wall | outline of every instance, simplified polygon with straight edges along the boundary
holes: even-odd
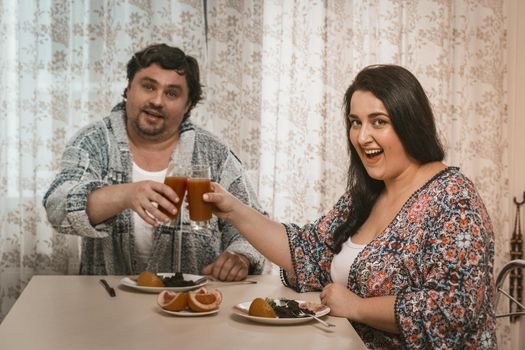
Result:
[[[518,200],[523,200],[523,194],[525,190],[525,21],[525,2],[520,0],[512,0],[507,2],[509,19],[508,46],[508,84],[509,132],[509,167],[510,181],[509,185],[511,197],[516,196]],[[521,317],[520,321],[511,326],[512,350],[525,349],[525,317]],[[525,225],[525,206],[522,206],[521,213],[522,229]],[[512,212],[512,219],[514,217],[515,210],[513,206]]]
[[[514,6],[515,12],[509,11],[509,50],[508,55],[509,77],[508,81],[509,85],[509,111],[510,121],[509,125],[510,129],[510,168],[511,182],[510,184],[511,194],[522,199],[523,192],[525,191],[525,22],[525,2],[516,0],[509,2],[509,6]]]

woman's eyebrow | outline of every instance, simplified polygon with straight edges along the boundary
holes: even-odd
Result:
[[[389,115],[385,112],[373,112],[367,115],[368,118],[374,118],[382,116],[389,117]],[[349,118],[352,118],[359,119],[359,116],[355,115],[357,114],[350,113],[349,116]]]
[[[369,118],[374,118],[382,116],[389,117],[389,115],[385,112],[373,112],[368,115]]]

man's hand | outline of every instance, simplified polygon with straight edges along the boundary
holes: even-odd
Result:
[[[174,203],[179,200],[175,192],[168,186],[162,183],[151,181],[142,181],[134,183],[133,186],[128,193],[127,201],[128,207],[135,211],[143,220],[154,226],[158,226],[158,220],[169,224],[170,220],[168,216],[161,212],[159,208],[162,207],[174,215],[176,214],[176,209]],[[157,203],[159,207],[158,208],[152,203]]]
[[[179,200],[176,193],[168,186],[162,183],[151,181],[141,181],[134,183],[119,184],[103,187],[95,190],[89,194],[86,211],[92,225],[96,225],[114,216],[119,214],[124,210],[129,208],[136,212],[143,220],[155,227],[159,225],[158,221],[169,223],[170,219],[167,215],[163,214],[153,203],[157,203],[159,207],[163,207],[167,211],[176,214],[176,208],[174,204]]]
[[[201,273],[205,275],[211,275],[217,279],[223,281],[239,281],[245,279],[248,274],[249,268],[249,262],[248,258],[241,254],[225,251],[211,264],[207,265],[202,269]]]

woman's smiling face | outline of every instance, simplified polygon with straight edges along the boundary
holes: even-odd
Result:
[[[353,93],[350,104],[350,114],[348,117],[351,125],[349,133],[350,141],[360,158],[369,176],[376,180],[388,181],[396,178],[409,168],[418,163],[408,155],[400,139],[395,131],[387,111],[382,102],[369,91],[358,90]]]

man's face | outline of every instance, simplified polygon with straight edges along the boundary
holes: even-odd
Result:
[[[166,70],[156,64],[153,64],[138,71],[128,86],[126,108],[128,133],[133,133],[138,136],[148,139],[163,140],[178,135],[179,127],[184,117],[190,106],[190,102],[188,98],[188,89],[186,77],[178,73],[174,70]]]

